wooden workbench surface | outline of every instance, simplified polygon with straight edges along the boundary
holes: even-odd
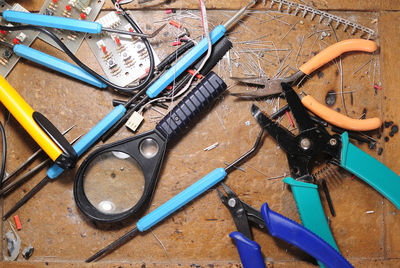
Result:
[[[210,190],[150,231],[140,235],[90,267],[241,267],[235,244],[228,236],[235,228],[232,218],[220,201],[215,190]],[[353,93],[343,94],[348,115],[358,119],[366,108],[368,117],[378,116],[384,121],[393,121],[398,125],[400,110],[399,75],[400,63],[399,48],[400,0],[371,1],[315,0],[307,3],[375,30],[379,35],[376,40],[380,48],[377,54],[353,53],[343,56],[343,91]],[[56,266],[61,267],[82,267],[85,259],[132,228],[137,219],[111,226],[98,226],[87,220],[74,203],[72,189],[75,170],[67,172],[41,190],[38,194],[17,212],[22,222],[22,230],[18,231],[23,248],[30,244],[36,249],[28,262],[20,255],[16,261],[20,267]],[[169,146],[154,197],[148,212],[157,207],[214,169],[232,161],[251,147],[260,129],[250,114],[251,103],[257,103],[266,113],[271,113],[279,101],[238,101],[232,96],[226,94],[193,126]],[[230,64],[226,57],[214,70],[226,81],[232,92],[255,89],[237,85],[228,77],[254,74],[272,76],[283,66],[298,67],[318,51],[335,42],[335,34],[340,41],[354,36],[344,31],[342,26],[334,30],[316,20],[271,12],[259,3],[257,10],[242,19],[240,23],[230,30],[229,36],[234,45],[230,55]],[[350,174],[337,170],[335,178],[327,178],[337,216],[330,218],[331,229],[342,253],[356,267],[400,267],[400,215],[395,207],[369,186]],[[112,109],[111,100],[120,96],[110,90],[99,90],[25,60],[21,60],[6,78],[34,109],[43,113],[61,130],[77,125],[67,136],[70,140],[79,135],[87,132]],[[269,179],[289,172],[286,157],[271,138],[266,137],[259,152],[238,170],[229,175],[226,182],[243,200],[258,209],[266,201],[273,210],[299,222],[299,217],[292,194],[283,184],[281,179]],[[143,7],[132,4],[134,17],[145,30],[155,29],[167,15],[160,8],[174,7],[178,9],[176,16],[183,14],[181,21],[191,32],[193,38],[201,35],[200,21],[197,1],[172,1],[171,5]],[[304,254],[258,230],[254,230],[254,240],[259,243],[269,264],[275,267],[312,267]],[[39,148],[12,117],[7,120],[6,131],[8,142],[7,171],[10,172]],[[309,79],[302,89],[323,103],[328,91],[340,92],[340,64],[336,61],[323,67]],[[388,129],[384,129],[376,147],[384,150],[381,156],[364,144],[359,146],[400,174],[400,139],[398,134],[386,142],[382,139],[388,135]],[[210,10],[208,15],[213,27],[226,20],[232,13],[231,9],[239,9],[246,1],[213,1],[205,1]],[[3,199],[3,213],[45,176],[46,169],[37,174],[27,183]],[[152,43],[161,59],[174,49],[171,45],[175,30],[169,26]],[[101,70],[85,41],[76,55],[96,71]],[[71,62],[65,54],[37,39],[31,47]],[[146,120],[139,133],[154,128],[158,112],[150,110],[145,115]],[[42,0],[16,1],[33,12],[40,9]],[[117,140],[134,134],[123,128],[112,140]],[[333,107],[344,113],[340,94]],[[1,262],[1,267],[15,267],[15,262]],[[7,222],[3,222],[2,238],[10,227]],[[217,142],[218,146],[209,152],[203,149]],[[258,45],[270,50],[260,56]],[[104,9],[112,8],[111,1],[106,2]],[[328,213],[327,201],[322,197],[323,205]],[[376,138],[379,130],[367,133]],[[281,124],[288,126],[289,120],[285,117]],[[1,245],[5,253],[6,244],[4,238]],[[378,85],[382,90],[375,90],[373,85]],[[259,45],[254,40],[260,38]]]

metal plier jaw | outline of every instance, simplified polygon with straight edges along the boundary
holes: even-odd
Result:
[[[225,195],[217,188],[218,194],[222,202],[229,210],[234,220],[236,227],[240,232],[233,232],[229,235],[235,242],[244,268],[265,268],[264,258],[261,252],[261,247],[256,242],[252,240],[249,223],[254,223],[266,231],[268,229],[271,236],[281,239],[301,249],[329,267],[352,267],[350,263],[335,249],[330,246],[322,239],[307,229],[293,221],[270,209],[266,202],[262,207],[261,212],[242,201],[229,187],[221,183],[226,195]]]
[[[236,226],[237,230],[241,233],[247,238],[251,240],[253,239],[252,232],[251,233],[250,223],[257,224],[259,228],[265,228],[265,223],[259,211],[245,203],[225,184],[221,182],[221,186],[222,186],[227,195],[225,195],[217,188],[218,194],[222,202],[228,209],[231,214]]]
[[[254,117],[263,129],[267,131],[272,138],[274,138],[279,145],[286,153],[291,174],[295,179],[308,182],[312,182],[312,178],[310,174],[310,161],[322,153],[328,155],[330,161],[336,163],[340,162],[341,143],[341,139],[339,135],[330,135],[325,128],[317,124],[313,121],[301,102],[300,98],[288,84],[282,82],[282,86],[285,97],[296,121],[300,133],[296,136],[261,112],[259,108],[255,105],[252,106],[251,111]]]

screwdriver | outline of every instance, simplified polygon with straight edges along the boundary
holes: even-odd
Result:
[[[94,34],[99,34],[103,31],[110,32],[127,35],[135,36],[143,38],[152,38],[156,36],[166,25],[166,23],[150,34],[145,34],[115,29],[102,27],[100,23],[96,22],[80,20],[68,18],[45,15],[32,13],[22,12],[10,10],[2,11],[2,18],[10,22],[13,22],[53,28],[61,29]]]

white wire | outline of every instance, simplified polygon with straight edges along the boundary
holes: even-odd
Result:
[[[196,71],[189,81],[185,86],[179,93],[174,96],[178,97],[185,93],[190,87],[191,83],[192,83],[194,78],[202,69],[210,57],[212,52],[212,43],[209,31],[207,15],[206,7],[203,1],[204,0],[199,0],[200,6],[201,7],[202,21],[204,33],[205,37],[206,36],[208,43],[208,50],[206,55],[200,66]]]

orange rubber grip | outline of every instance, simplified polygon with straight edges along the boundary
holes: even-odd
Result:
[[[339,127],[345,129],[353,131],[368,131],[373,130],[378,128],[383,124],[379,118],[359,119],[353,119],[335,111],[320,103],[311,96],[307,95],[307,96],[303,97],[301,101],[305,107],[318,116],[324,120],[331,124]]]
[[[370,40],[358,39],[349,39],[334,44],[326,48],[319,53],[304,64],[299,68],[304,74],[309,75],[314,71],[342,54],[346,52],[354,51],[373,52],[377,50],[377,46],[375,42]]]

